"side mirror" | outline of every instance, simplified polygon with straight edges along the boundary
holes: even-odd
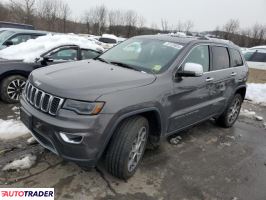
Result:
[[[203,75],[203,66],[201,64],[193,63],[186,63],[182,71],[178,71],[176,75],[176,77],[198,77]]]
[[[44,56],[43,59],[44,62],[53,62],[54,60],[48,55],[46,56]]]
[[[10,40],[6,41],[4,44],[4,45],[8,46],[6,47],[11,46],[15,44]]]

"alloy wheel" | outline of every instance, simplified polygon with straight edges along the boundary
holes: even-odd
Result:
[[[24,80],[20,79],[16,79],[12,81],[8,84],[7,89],[7,95],[8,95],[10,99],[18,101],[21,94],[25,86],[26,82]]]
[[[233,103],[229,109],[228,117],[228,121],[229,123],[233,123],[236,120],[241,108],[241,102],[239,98],[235,98],[234,102]]]
[[[147,131],[146,127],[141,127],[139,130],[137,135],[132,145],[132,146],[131,150],[129,154],[128,167],[128,171],[130,172],[134,171],[138,164],[144,152],[145,148],[145,146],[147,138]]]

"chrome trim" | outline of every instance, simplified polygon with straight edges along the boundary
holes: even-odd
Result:
[[[25,89],[25,98],[27,102],[37,109],[54,116],[57,114],[62,105],[64,101],[64,99],[50,94],[43,91],[34,86],[30,83],[28,82]],[[58,99],[59,101],[55,108],[55,112],[52,112],[51,110],[54,99]],[[47,107],[45,108],[44,109],[44,104],[43,106],[45,95],[48,99]],[[37,99],[38,95],[41,95],[40,99],[37,103]],[[33,95],[33,91],[35,91],[34,96]]]

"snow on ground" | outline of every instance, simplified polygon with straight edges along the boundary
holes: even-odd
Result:
[[[253,101],[255,103],[259,103],[266,104],[266,84],[253,83],[249,83],[247,89],[246,95],[246,99]]]
[[[7,140],[16,138],[24,135],[29,134],[29,130],[23,125],[21,121],[15,120],[14,119],[4,120],[0,119],[0,140]]]
[[[49,35],[42,36],[35,39],[31,39],[26,42],[18,44],[18,45],[11,46],[0,51],[0,58],[8,59],[13,60],[15,59],[22,60],[25,62],[34,62],[36,58],[40,58],[41,54],[42,54],[57,47],[64,45],[77,45],[81,47],[82,48],[95,50],[99,51],[103,51],[104,49],[93,41],[83,37],[73,34],[60,34],[56,35],[48,34]]]
[[[36,139],[33,137],[32,137],[28,139],[27,142],[29,145],[37,143]]]
[[[245,109],[241,109],[240,116],[247,117],[247,118],[256,119],[258,121],[263,121],[264,120],[263,117],[257,115],[256,112]]]
[[[240,116],[242,116],[250,118],[255,118],[256,114],[254,111],[250,111],[246,109],[241,109]]]
[[[4,171],[13,170],[19,170],[28,169],[35,164],[37,157],[34,155],[30,154],[28,155],[27,155],[20,159],[16,160],[15,160],[12,162],[4,166],[2,170]]]

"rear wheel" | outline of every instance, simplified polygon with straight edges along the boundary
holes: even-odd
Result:
[[[241,109],[241,107],[243,100],[242,96],[238,93],[237,93],[229,104],[227,108],[223,114],[216,120],[218,124],[222,126],[223,127],[227,128],[232,127],[237,119]]]
[[[106,161],[106,167],[109,172],[113,175],[119,178],[123,179],[127,179],[134,175],[144,154],[149,132],[149,124],[146,118],[140,116],[136,116],[123,121],[115,132],[110,142],[109,146],[107,150],[105,161]]]
[[[1,92],[1,99],[6,102],[9,103],[18,103],[20,98],[20,96],[26,84],[26,80],[28,80],[24,77],[19,75],[13,75],[6,78],[2,81],[0,90]]]

